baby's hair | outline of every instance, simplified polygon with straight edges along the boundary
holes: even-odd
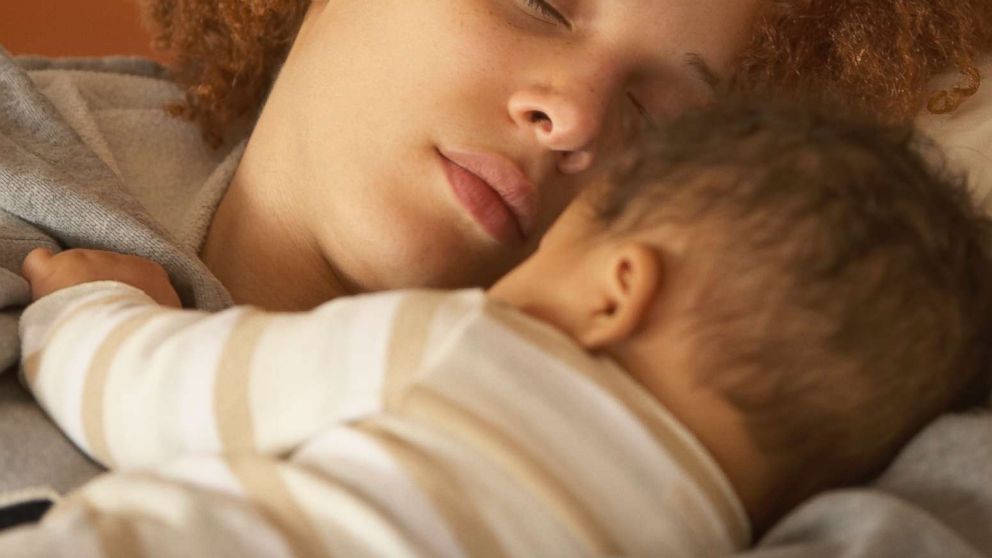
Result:
[[[939,111],[952,110],[976,89],[981,79],[973,65],[978,56],[992,48],[992,1],[978,0],[759,0],[767,5],[756,34],[741,59],[732,85],[738,90],[765,88],[842,96],[893,121],[914,116],[929,92],[925,88],[930,79],[956,66],[967,72],[967,82],[934,99],[931,107]],[[164,55],[178,85],[186,91],[184,102],[168,107],[173,114],[199,123],[205,139],[212,145],[220,144],[226,130],[242,116],[258,112],[298,31],[311,0],[137,0],[159,51]]]
[[[877,472],[913,434],[943,411],[965,409],[989,398],[992,339],[992,267],[989,250],[990,223],[970,199],[963,180],[945,172],[934,149],[908,128],[883,128],[856,120],[839,120],[814,110],[730,100],[690,114],[664,127],[631,153],[608,186],[590,196],[599,218],[611,235],[676,234],[680,240],[681,284],[688,285],[675,318],[700,385],[714,390],[739,411],[758,448],[792,467],[807,465],[801,486],[782,486],[793,497],[861,481]]]

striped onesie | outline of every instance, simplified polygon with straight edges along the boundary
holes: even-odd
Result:
[[[588,354],[561,332],[486,296],[481,290],[392,292],[337,299],[306,313],[269,313],[243,306],[212,314],[158,307],[142,292],[117,282],[83,284],[45,297],[26,309],[21,321],[23,380],[66,434],[87,453],[113,470],[66,497],[38,524],[0,534],[0,555],[91,556],[542,556],[630,555],[634,556],[723,556],[748,546],[750,528],[742,506],[722,471],[693,435],[610,359]]]

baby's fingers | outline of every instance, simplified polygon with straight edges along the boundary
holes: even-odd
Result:
[[[36,248],[27,255],[22,264],[22,274],[26,280],[32,283],[43,279],[51,273],[52,269],[50,264],[54,256],[52,250],[45,248]]]

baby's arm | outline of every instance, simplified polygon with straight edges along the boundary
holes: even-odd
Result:
[[[56,505],[38,524],[0,531],[0,556],[7,558],[48,557],[52,558],[177,557],[230,557],[247,558],[342,556],[400,556],[427,555],[405,541],[404,532],[385,522],[375,509],[343,487],[327,480],[317,483],[307,472],[276,460],[248,456],[226,459],[213,456],[191,456],[149,470],[111,473],[91,481]],[[311,495],[315,484],[319,486],[321,499]]]
[[[342,300],[305,313],[277,314],[239,306],[216,314],[163,308],[139,290],[114,281],[73,285],[73,281],[53,281],[61,290],[38,300],[25,311],[21,324],[25,383],[63,430],[85,451],[109,467],[128,467],[148,464],[176,455],[198,452],[282,454],[330,423],[362,417],[380,409],[385,382],[390,338],[400,295],[382,295]],[[73,277],[85,280],[99,279],[103,269],[113,267],[118,278],[134,278],[121,270],[135,261],[103,252],[100,257],[67,257],[60,262],[77,269],[98,261],[97,269],[58,270],[61,255],[29,264],[25,274],[34,286],[36,277]]]

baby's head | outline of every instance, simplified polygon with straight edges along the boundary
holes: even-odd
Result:
[[[926,162],[922,143],[910,132],[827,118],[810,110],[729,102],[682,118],[639,146],[615,174],[568,210],[534,256],[493,287],[492,294],[562,329],[589,350],[609,354],[701,439],[726,472],[759,529],[806,497],[824,489],[861,482],[880,471],[911,436],[941,412],[971,406],[989,396],[987,367],[992,339],[992,271],[986,245],[987,224],[960,183]]]

